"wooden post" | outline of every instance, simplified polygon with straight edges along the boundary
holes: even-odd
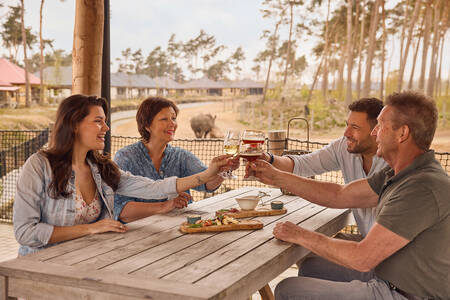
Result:
[[[268,114],[267,123],[268,121],[268,129],[270,130],[272,126],[272,110],[270,107]]]
[[[52,141],[52,137],[54,129],[55,122],[54,124],[54,122],[50,122],[52,123],[49,123],[49,132],[47,145],[50,146]]]
[[[268,132],[268,151],[276,155],[282,155],[283,152],[285,148],[286,142],[286,130],[272,130]]]
[[[76,0],[76,10],[74,32],[73,54],[72,94],[80,94],[101,96],[101,78],[102,62],[103,40],[104,18],[104,0],[92,0],[90,1]]]
[[[8,277],[2,276],[0,276],[0,300],[17,300],[17,298],[9,297],[8,294]]]
[[[273,300],[275,299],[272,291],[269,285],[267,283],[264,287],[259,290],[260,295],[262,299],[263,300]]]

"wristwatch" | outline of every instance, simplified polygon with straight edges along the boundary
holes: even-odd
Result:
[[[269,156],[270,157],[268,162],[271,164],[273,164],[274,160],[274,155],[272,153],[268,152],[267,153]]]

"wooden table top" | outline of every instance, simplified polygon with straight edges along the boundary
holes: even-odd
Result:
[[[113,299],[245,299],[280,274],[308,252],[302,247],[276,240],[271,232],[278,221],[291,221],[305,228],[331,235],[337,232],[346,224],[349,210],[337,209],[328,209],[308,202],[296,196],[282,195],[278,189],[257,188],[247,187],[225,193],[191,204],[186,208],[163,215],[156,215],[128,224],[130,229],[126,234],[108,233],[88,236],[60,244],[31,255],[0,263],[0,300],[3,288],[10,296],[47,299],[45,295],[64,295],[64,299],[79,299],[86,296]],[[283,202],[288,211],[285,215],[252,218],[264,223],[264,229],[209,233],[184,234],[179,231],[179,226],[189,214],[199,214],[204,218],[213,216],[218,209],[236,207],[235,196],[255,195],[259,191],[269,192],[271,196],[265,197],[264,202],[276,199]]]

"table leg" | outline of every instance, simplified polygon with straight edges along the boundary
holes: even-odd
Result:
[[[0,276],[0,300],[8,300],[8,278],[4,276]]]
[[[272,291],[268,283],[264,287],[259,290],[259,292],[261,296],[262,300],[273,300],[275,299]]]
[[[0,276],[0,300],[13,300],[18,298],[9,297],[8,294],[8,277],[2,276]]]

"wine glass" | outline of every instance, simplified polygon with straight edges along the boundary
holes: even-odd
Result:
[[[242,142],[240,156],[247,161],[251,162],[257,159],[264,151],[263,147],[265,140],[265,134],[263,131],[255,130],[245,130],[242,136]],[[250,175],[244,180],[258,180],[254,175],[254,171],[250,171]]]
[[[233,155],[234,156],[239,154],[240,140],[240,132],[239,130],[231,129],[232,130],[228,130],[224,138],[224,150],[225,154]],[[237,175],[236,177],[232,172],[232,170],[228,170],[230,171],[223,172],[219,175],[223,178],[226,179],[237,179]]]

